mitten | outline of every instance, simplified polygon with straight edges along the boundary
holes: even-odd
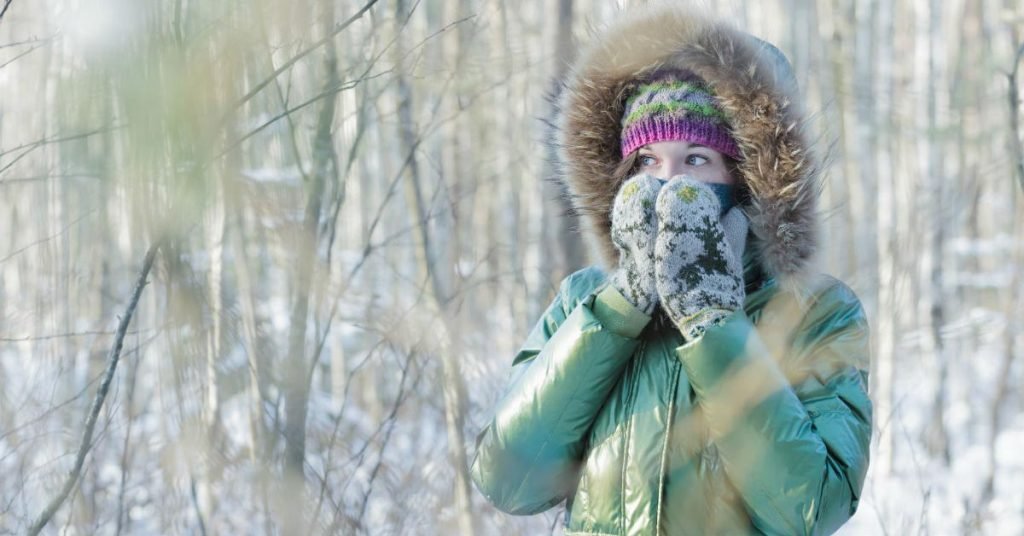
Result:
[[[719,218],[720,205],[716,195],[705,184],[686,176],[676,176],[660,190],[656,205],[658,232],[655,251],[656,281],[657,293],[665,311],[688,340],[699,337],[707,326],[741,308],[745,297],[742,273],[741,250],[735,252],[726,236],[725,228]],[[740,234],[738,227],[747,223],[741,213],[733,214],[734,209],[725,215],[733,234],[745,236],[745,230]]]
[[[746,238],[749,228],[749,220],[742,210],[735,206],[730,209],[722,216],[721,221],[724,230],[725,238],[734,254],[735,258],[739,260],[741,265],[746,243]]]
[[[657,303],[657,291],[655,281],[655,265],[654,261],[655,243],[658,227],[655,206],[662,183],[653,176],[643,174],[633,177],[624,183],[615,198],[612,211],[611,234],[612,241],[620,253],[619,267],[610,275],[609,281],[630,303],[648,315],[652,313]]]

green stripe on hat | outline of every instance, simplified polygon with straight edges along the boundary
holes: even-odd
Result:
[[[642,95],[654,92],[673,91],[684,90],[696,93],[703,93],[710,96],[713,94],[703,85],[690,82],[675,80],[664,80],[646,83],[640,86],[635,89],[630,100],[634,99]]]
[[[725,122],[727,117],[718,109],[714,107],[690,102],[680,101],[671,101],[667,102],[657,102],[641,105],[636,107],[623,122],[623,128],[646,116],[666,114],[677,114],[680,112],[692,112],[710,118]]]

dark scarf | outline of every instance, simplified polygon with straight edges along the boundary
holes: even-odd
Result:
[[[720,217],[724,215],[730,209],[736,205],[735,191],[736,189],[734,185],[715,183],[706,183],[712,190],[718,198],[721,206]]]

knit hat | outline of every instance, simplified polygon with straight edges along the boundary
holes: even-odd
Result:
[[[687,141],[707,146],[735,159],[740,159],[740,153],[727,120],[710,87],[690,72],[670,72],[656,75],[638,87],[627,100],[622,120],[621,141],[622,156],[625,157],[642,146],[661,141]]]

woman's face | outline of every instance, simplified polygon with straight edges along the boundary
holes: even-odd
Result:
[[[702,182],[708,183],[735,184],[735,179],[731,175],[726,165],[726,157],[718,151],[702,145],[685,141],[663,141],[646,145],[638,149],[637,160],[639,171],[647,173],[663,180],[667,180],[677,175],[687,175]]]

